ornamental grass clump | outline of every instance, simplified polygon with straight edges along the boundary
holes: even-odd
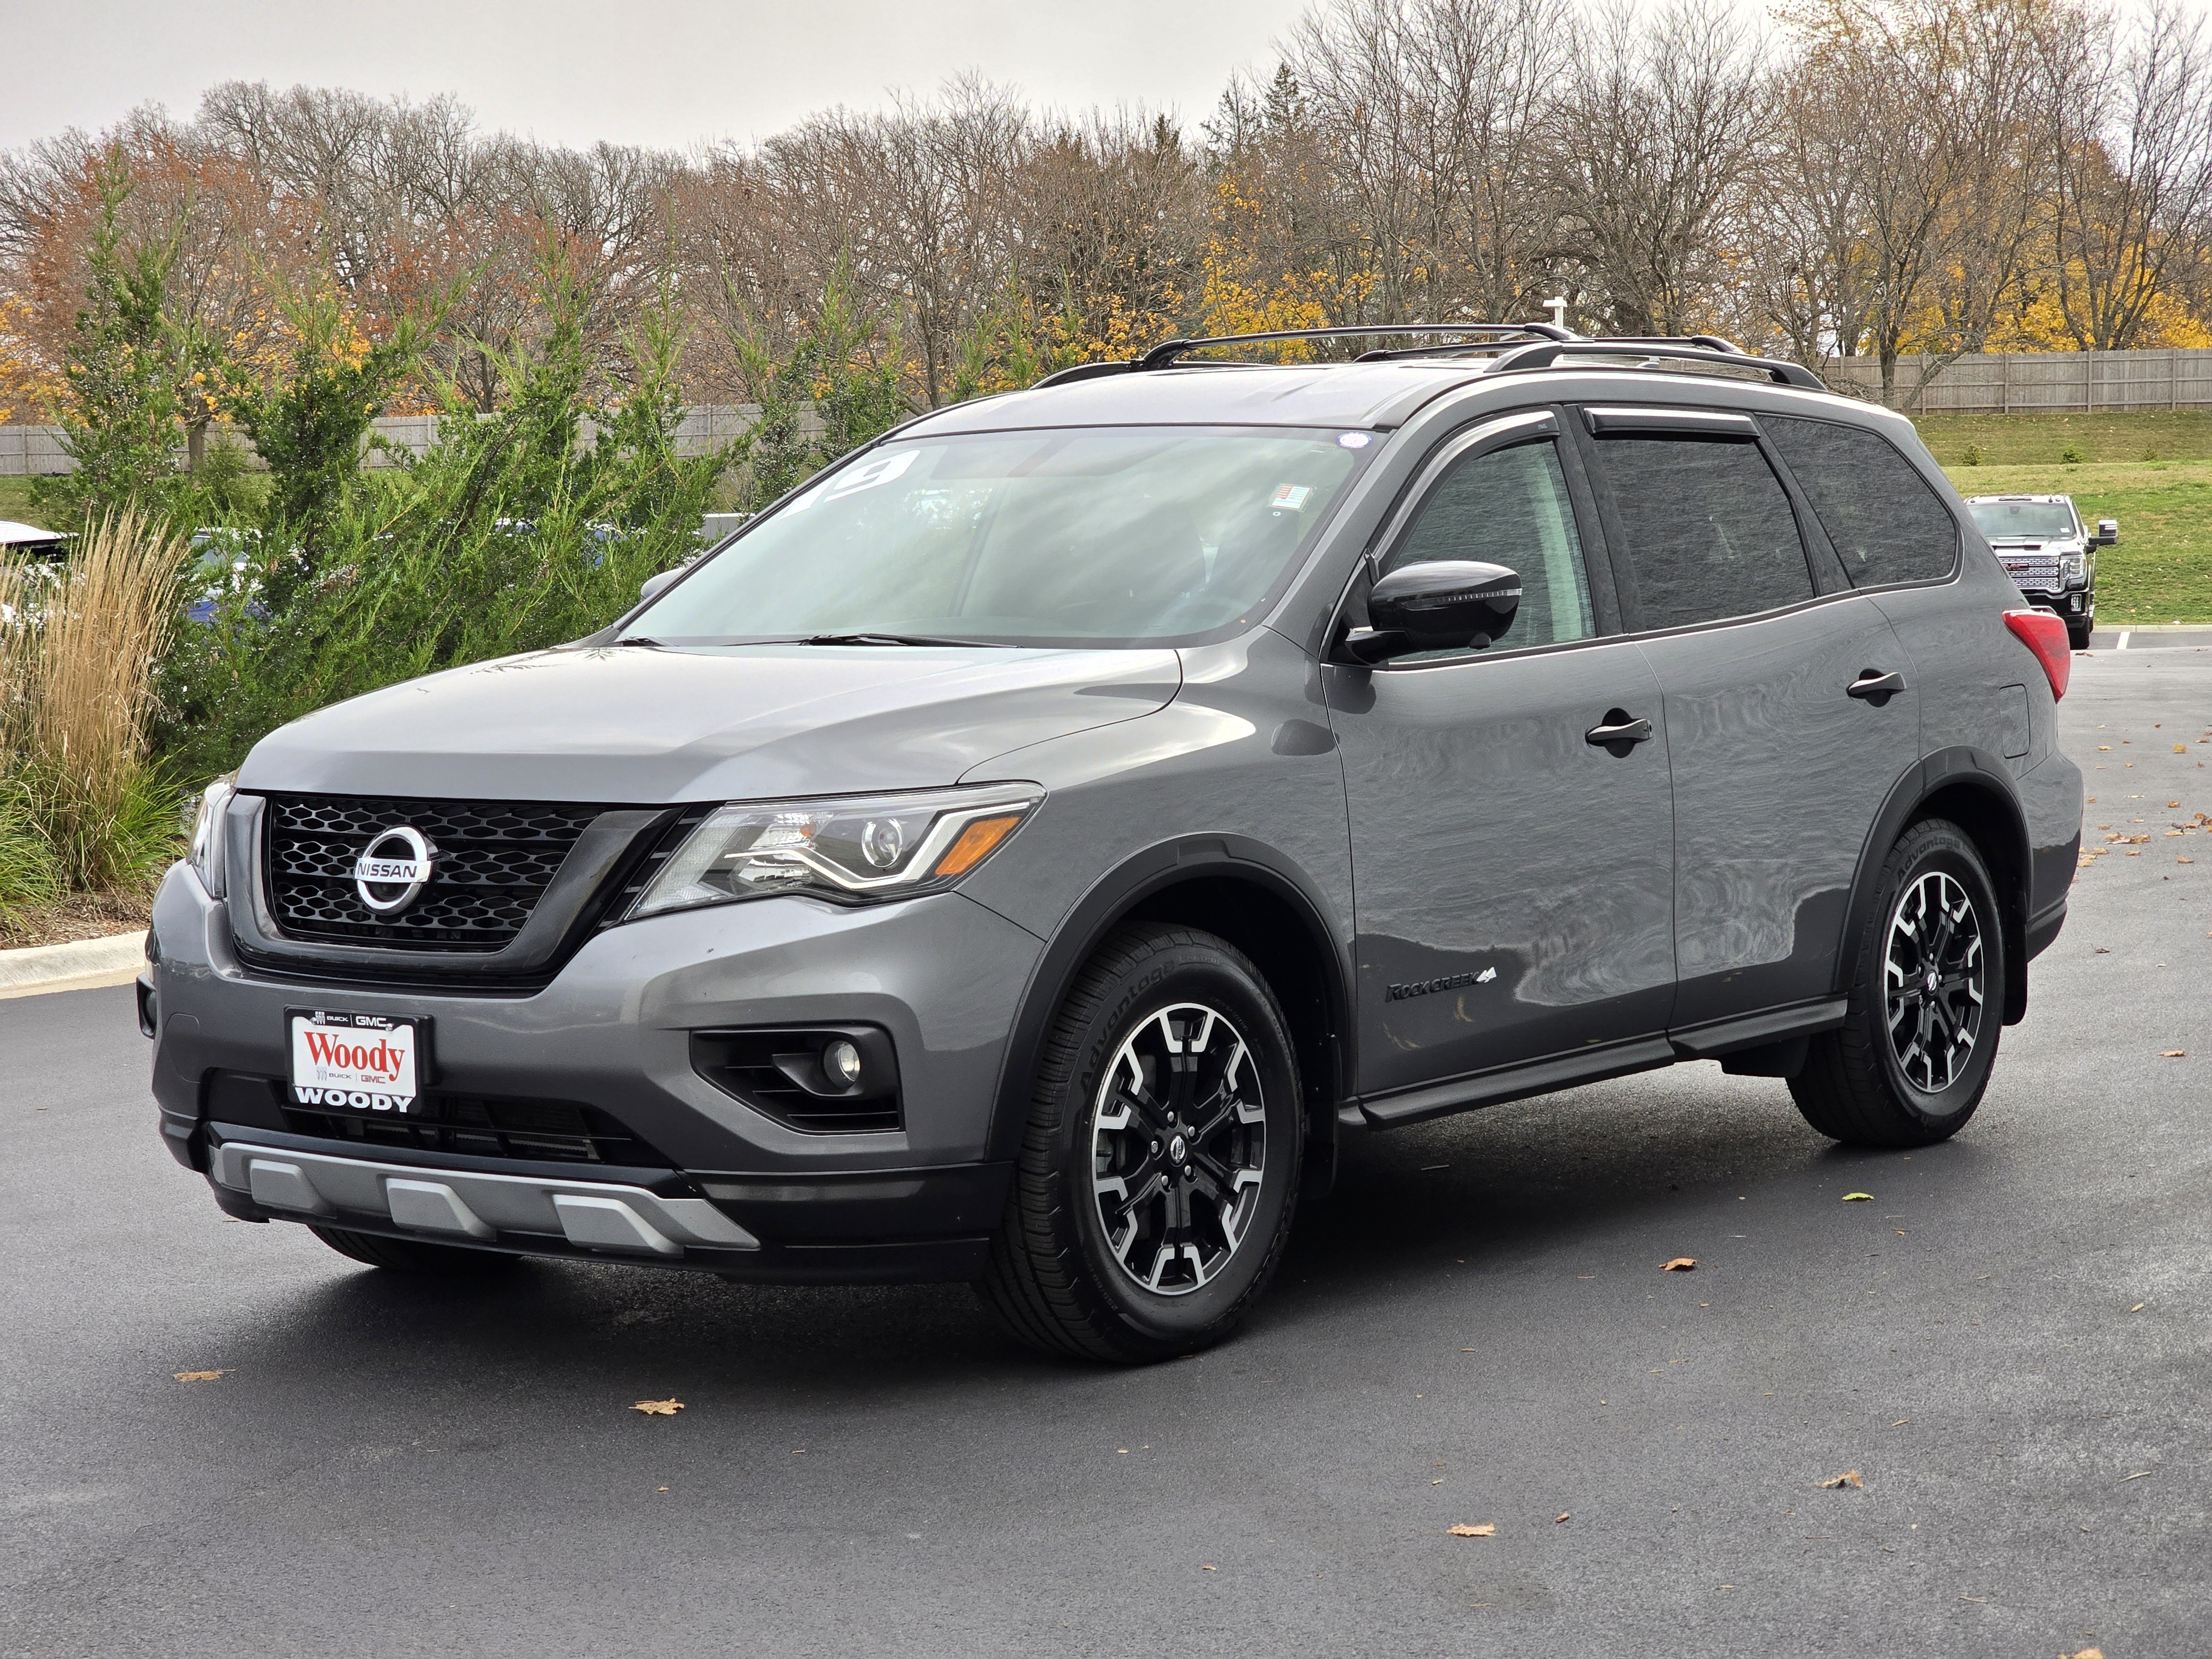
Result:
[[[185,546],[151,520],[125,511],[90,522],[58,570],[13,569],[0,587],[8,609],[0,628],[0,842],[11,849],[0,859],[0,903],[17,910],[60,890],[118,895],[144,890],[174,854],[179,837],[179,791],[148,752],[154,670],[170,642]]]

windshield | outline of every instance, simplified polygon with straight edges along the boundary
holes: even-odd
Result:
[[[747,531],[632,622],[627,634],[673,645],[851,634],[949,638],[1001,644],[1157,643],[1188,640],[1255,619],[1374,443],[1374,434],[1257,428],[1095,428],[922,438],[886,444],[828,477]]]
[[[2069,505],[2063,501],[2039,501],[1999,499],[1969,502],[1969,508],[1979,530],[1988,541],[2071,539],[2079,534],[2078,526]]]

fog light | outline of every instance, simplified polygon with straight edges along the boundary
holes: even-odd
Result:
[[[861,1058],[856,1045],[845,1038],[837,1038],[827,1044],[823,1051],[822,1062],[824,1074],[832,1084],[842,1088],[850,1088],[858,1083],[861,1071]]]

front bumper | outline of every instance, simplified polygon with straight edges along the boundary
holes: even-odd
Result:
[[[2051,590],[2021,587],[2021,597],[2033,607],[2047,609],[2070,621],[2087,620],[2094,617],[2094,590],[2086,588]]]
[[[154,909],[154,962],[141,1012],[155,1028],[154,1090],[170,1150],[209,1178],[223,1208],[248,1219],[283,1218],[501,1250],[623,1259],[781,1280],[971,1278],[1003,1211],[1009,1170],[985,1155],[1006,1032],[1042,945],[1032,935],[956,893],[860,909],[790,896],[672,915],[604,931],[588,940],[543,989],[508,995],[281,979],[243,965],[231,949],[227,912],[181,865],[166,880]],[[539,1163],[328,1138],[289,1110],[284,1010],[306,1006],[429,1018],[428,1092],[580,1103],[615,1119],[659,1159],[641,1170],[585,1162]],[[788,1127],[693,1070],[693,1030],[866,1022],[890,1033],[897,1050],[902,1115],[897,1129],[822,1134]]]

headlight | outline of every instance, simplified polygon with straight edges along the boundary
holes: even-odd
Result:
[[[2059,562],[2063,581],[2069,586],[2082,586],[2087,581],[2087,558],[2085,551],[2063,555]]]
[[[731,804],[715,810],[669,856],[628,914],[629,920],[679,908],[796,891],[850,902],[906,897],[949,888],[1005,844],[1043,797],[1036,785],[1010,784],[823,800]]]
[[[222,830],[225,810],[235,790],[236,771],[213,780],[199,795],[188,860],[210,896],[221,899],[225,894],[225,856]]]

